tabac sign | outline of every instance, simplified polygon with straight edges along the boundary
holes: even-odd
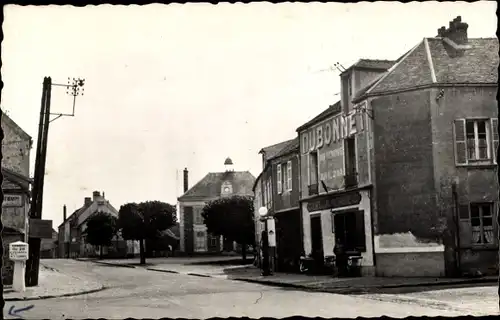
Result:
[[[365,102],[355,107],[353,111],[347,114],[338,114],[323,122],[309,128],[306,132],[302,133],[301,142],[303,154],[326,147],[333,143],[335,144],[364,130],[363,116],[364,112],[359,112],[356,110],[363,109]]]
[[[5,194],[4,197],[3,204],[2,202],[2,207],[23,207],[24,203],[23,202],[23,195],[17,194]]]

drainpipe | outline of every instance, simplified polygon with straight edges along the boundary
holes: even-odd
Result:
[[[455,237],[456,245],[455,252],[456,256],[457,270],[460,275],[461,273],[461,249],[460,234],[460,230],[458,206],[458,201],[457,186],[456,182],[452,182],[452,194],[453,210],[454,216],[453,214],[455,225]]]

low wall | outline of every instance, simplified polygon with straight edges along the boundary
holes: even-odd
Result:
[[[444,252],[388,252],[386,253],[376,253],[376,276],[393,277],[445,277],[445,267]]]

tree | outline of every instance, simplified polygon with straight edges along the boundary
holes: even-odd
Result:
[[[138,240],[140,244],[140,264],[145,264],[146,260],[144,246],[144,241],[148,239],[155,239],[160,236],[160,232],[176,224],[176,208],[170,204],[158,201],[148,201],[139,204],[133,203],[129,203],[121,206],[119,212],[118,225],[122,233],[122,237],[126,240]]]
[[[225,197],[208,202],[203,209],[202,214],[208,232],[217,235],[221,235],[232,241],[235,241],[242,245],[242,258],[246,261],[246,245],[254,245],[255,239],[254,231],[255,227],[254,222],[254,211],[253,200],[251,197],[239,196],[233,196],[231,197]]]
[[[98,212],[91,216],[87,221],[85,233],[86,241],[90,244],[94,246],[99,246],[100,250],[100,259],[104,258],[103,257],[103,246],[111,246],[113,237],[116,235],[117,229],[117,218],[109,213],[103,212]]]

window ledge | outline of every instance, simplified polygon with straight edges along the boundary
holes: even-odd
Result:
[[[458,168],[475,169],[493,169],[497,167],[499,165],[492,163],[486,164],[482,164],[471,163],[467,164],[457,165]]]

